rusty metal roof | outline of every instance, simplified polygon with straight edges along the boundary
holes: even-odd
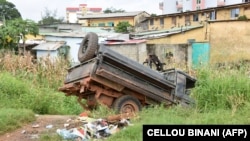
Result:
[[[62,46],[66,44],[65,43],[64,41],[52,42],[53,41],[49,42],[42,43],[34,47],[32,50],[42,50],[51,51],[56,50]]]

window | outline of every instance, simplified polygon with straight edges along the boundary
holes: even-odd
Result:
[[[235,18],[239,16],[239,12],[240,12],[239,8],[233,8],[235,9],[231,9],[231,18]]]
[[[154,25],[154,19],[150,19],[150,25]]]
[[[190,15],[186,15],[185,18],[185,25],[189,25],[190,23]]]
[[[216,20],[216,11],[213,11],[209,13],[210,20]]]
[[[172,17],[172,24],[175,25],[176,25],[176,17]]]
[[[196,10],[200,10],[200,6],[198,6],[197,5]]]
[[[164,18],[160,18],[160,25],[164,25]]]
[[[199,4],[201,3],[201,0],[196,0],[196,3]]]
[[[108,26],[113,27],[114,27],[114,22],[108,22]]]
[[[193,17],[193,21],[199,21],[199,15],[198,14],[194,14]]]
[[[100,27],[104,27],[105,25],[105,23],[98,23],[99,28]]]

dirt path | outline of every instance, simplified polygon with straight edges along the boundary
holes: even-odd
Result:
[[[16,130],[5,134],[0,136],[0,141],[38,141],[42,134],[50,135],[51,134],[57,134],[55,130],[64,128],[64,124],[67,123],[67,120],[76,118],[78,116],[71,116],[53,115],[38,115],[36,121],[35,121],[24,126]],[[52,124],[52,128],[51,126]]]

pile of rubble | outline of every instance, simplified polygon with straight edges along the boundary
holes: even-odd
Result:
[[[67,140],[88,141],[94,139],[101,139],[106,138],[114,134],[122,129],[124,129],[124,127],[132,125],[130,122],[130,119],[131,115],[126,114],[122,114],[110,116],[106,118],[102,118],[98,119],[91,118],[85,113],[83,113],[77,118],[73,120],[71,119],[67,121],[64,125],[65,128],[56,130],[57,134],[61,136],[63,139]]]

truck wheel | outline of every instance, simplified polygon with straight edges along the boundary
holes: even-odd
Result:
[[[97,50],[98,46],[98,35],[96,33],[90,32],[89,33],[88,32],[82,41],[78,52],[78,59],[81,63],[90,59],[94,57],[95,55],[95,51]]]
[[[134,113],[139,112],[142,108],[142,106],[138,99],[137,99],[134,97],[129,95],[125,95],[123,96],[122,96],[116,99],[114,103],[113,104],[113,109],[117,111],[115,112],[122,113]]]

